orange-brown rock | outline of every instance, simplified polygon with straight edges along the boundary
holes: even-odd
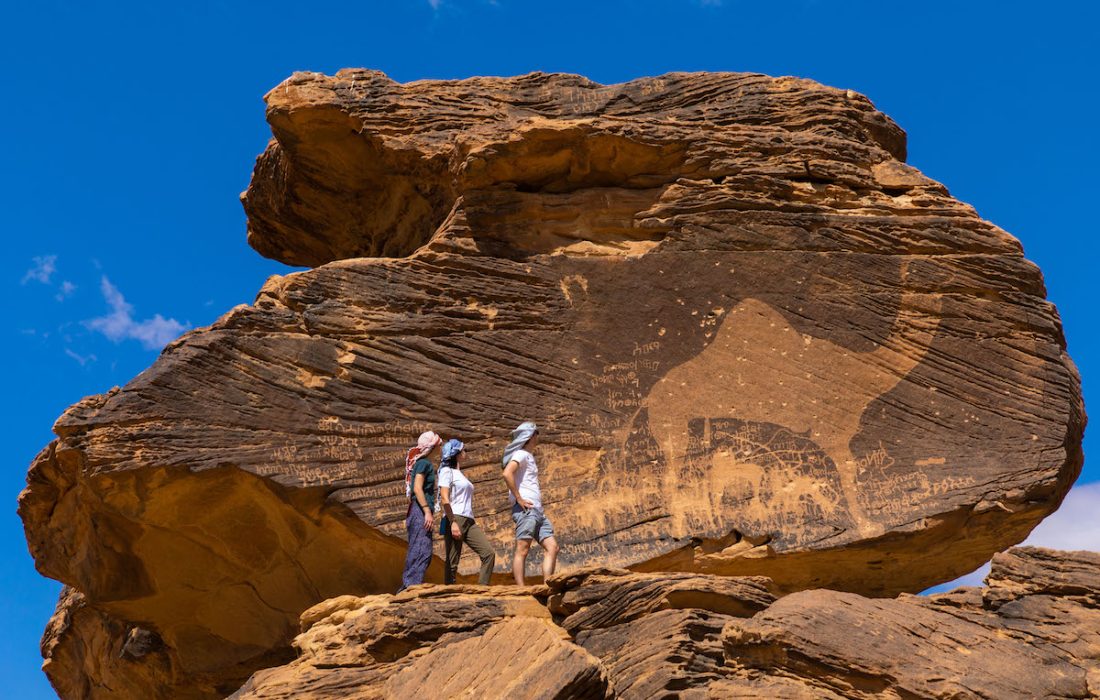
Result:
[[[232,698],[239,700],[290,698],[414,698],[428,693],[445,697],[489,698],[498,697],[602,699],[609,696],[608,676],[597,659],[571,642],[564,630],[555,625],[547,608],[533,594],[540,591],[513,587],[444,587],[425,585],[398,594],[356,598],[350,595],[321,605],[303,614],[303,632],[294,642],[301,656],[288,666],[259,672]]]
[[[926,599],[905,595],[895,600],[874,600],[847,593],[820,590],[791,594],[750,620],[731,622],[722,633],[727,660],[746,678],[755,673],[782,679],[802,677],[808,691],[825,690],[847,698],[897,697],[912,698],[1087,698],[1100,696],[1100,554],[1020,548],[995,558],[986,589],[962,589]]]
[[[580,631],[621,625],[648,614],[663,610],[697,608],[734,616],[747,617],[765,608],[775,600],[774,587],[769,579],[758,577],[723,578],[690,574],[633,574],[625,570],[585,569],[573,574],[565,574],[549,581],[552,593],[547,604],[552,613],[564,617],[563,626],[571,635]]]
[[[180,675],[159,636],[154,632],[115,619],[86,605],[83,594],[67,586],[62,589],[55,613],[48,623],[42,641],[43,669],[60,697],[97,699],[120,698],[147,698],[151,700],[185,699],[209,697],[217,692],[217,688],[207,686],[191,692],[198,679],[189,679],[182,688]]]
[[[605,697],[644,700],[654,697],[832,699],[911,698],[1012,699],[1100,697],[1100,554],[1017,548],[997,557],[986,589],[966,588],[930,598],[904,595],[896,599],[869,599],[855,594],[823,590],[796,593],[766,604],[767,580],[664,573],[648,575],[609,570],[585,570],[550,580],[549,590],[420,587],[398,596],[347,597],[320,605],[303,616],[304,633],[295,641],[301,656],[291,664],[257,673],[235,698],[239,700],[266,698],[416,697],[443,689],[460,697]]]
[[[702,694],[710,683],[726,676],[721,637],[725,624],[734,619],[750,617],[775,602],[770,580],[757,577],[721,577],[693,574],[631,574],[625,571],[589,570],[563,576],[550,580],[549,608],[563,618],[559,622],[574,638],[576,643],[602,660],[607,669],[617,698],[667,697],[693,689]]]
[[[913,591],[967,572],[1026,534],[1057,505],[1080,469],[1084,416],[1077,376],[1037,268],[1024,258],[1018,242],[905,163],[905,134],[864,97],[803,80],[747,74],[675,74],[607,87],[563,74],[397,84],[375,71],[343,71],[334,77],[298,73],[266,96],[274,139],[259,159],[245,200],[251,245],[265,255],[318,268],[268,280],[255,301],[170,345],[154,365],[120,390],[79,402],[55,423],[58,439],[35,460],[19,507],[40,571],[73,586],[103,615],[156,632],[183,676],[235,682],[289,648],[299,613],[327,597],[395,590],[404,538],[403,451],[424,428],[466,440],[479,520],[500,553],[509,551],[512,527],[498,461],[510,427],[527,418],[543,426],[539,457],[546,505],[561,540],[563,569],[594,566],[771,577],[778,593],[822,586],[877,596]]]
[[[321,600],[353,590],[397,589],[404,550],[401,542],[366,528],[357,531],[355,520],[340,517],[324,504],[323,491],[286,490],[276,484],[227,465],[181,477],[171,469],[157,468],[138,474],[126,471],[90,479],[70,478],[67,468],[82,456],[52,445],[39,456],[28,493],[58,488],[51,503],[22,498],[19,512],[29,520],[40,518],[50,527],[27,535],[32,552],[50,552],[36,561],[41,572],[69,582],[79,572],[81,609],[85,618],[110,620],[108,641],[77,645],[105,650],[118,641],[120,631],[136,626],[156,632],[176,684],[165,691],[171,698],[194,692],[203,697],[221,697],[238,687],[254,670],[287,659],[301,611]],[[92,658],[83,669],[60,660],[48,644],[50,630],[44,642],[51,679],[76,675],[103,662]],[[116,672],[134,670],[143,684],[146,671],[124,663]],[[92,698],[94,693],[65,693],[55,684],[63,698]],[[39,543],[34,535],[57,538]],[[63,596],[59,614],[67,607]],[[51,510],[35,510],[52,503]]]

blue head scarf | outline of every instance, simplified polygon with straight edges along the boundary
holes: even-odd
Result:
[[[441,467],[455,468],[458,454],[464,450],[464,443],[454,437],[445,443],[442,448]]]
[[[512,437],[511,441],[504,451],[502,466],[506,467],[511,460],[512,455],[526,444],[537,431],[537,427],[535,423],[528,421],[520,424],[517,428],[512,431]]]

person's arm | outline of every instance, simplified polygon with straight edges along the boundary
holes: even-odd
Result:
[[[413,485],[413,493],[418,505],[424,510],[425,529],[430,531],[434,523],[434,517],[432,512],[428,505],[424,490],[425,475],[421,472],[415,474]]]
[[[510,491],[513,495],[519,505],[525,510],[531,508],[532,504],[524,499],[520,495],[516,481],[516,473],[520,464],[515,460],[511,460],[505,468],[503,476],[506,483]]]
[[[453,482],[453,473],[449,474],[449,480],[443,475],[441,469],[440,482],[440,498],[443,509],[450,524],[451,535],[454,540],[462,540],[462,535],[461,530],[456,521],[453,514],[452,505],[450,501],[450,493]]]

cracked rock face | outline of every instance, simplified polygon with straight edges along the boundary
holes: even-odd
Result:
[[[541,425],[540,475],[567,569],[590,566],[770,577],[779,593],[823,586],[878,597],[916,590],[962,575],[1026,534],[1056,507],[1080,470],[1084,414],[1077,375],[1040,274],[1013,238],[905,163],[905,133],[862,96],[803,80],[748,74],[674,74],[607,87],[567,74],[397,84],[376,71],[350,70],[333,76],[297,73],[266,96],[273,136],[243,197],[250,244],[266,256],[315,269],[268,280],[254,301],[170,345],[154,365],[119,390],[75,404],[54,425],[58,438],[34,462],[19,507],[39,570],[74,587],[97,612],[156,633],[181,676],[236,687],[254,670],[287,653],[300,611],[331,596],[396,590],[404,542],[403,452],[425,428],[465,440],[479,521],[500,553],[510,551],[512,526],[498,462],[510,428],[528,418]]]
[[[173,698],[208,698],[215,690],[209,687],[187,688],[181,693],[173,692],[180,680],[172,659],[156,633],[116,619],[86,604],[85,596],[68,586],[62,588],[56,611],[47,626],[42,641],[43,669],[61,698],[107,697],[110,692],[116,697],[142,697],[158,700]],[[188,686],[201,684],[193,680]]]
[[[809,688],[823,687],[842,697],[985,698],[1084,698],[1100,696],[1100,610],[1098,606],[1100,554],[1089,552],[1059,552],[1034,548],[1018,548],[996,556],[985,589],[967,588],[928,598],[906,595],[894,600],[873,599],[832,591],[806,591],[787,596],[750,620],[732,622],[722,632],[725,654],[741,672],[759,672],[766,678],[807,677]]]
[[[580,697],[648,700],[653,697],[827,699],[913,698],[1089,698],[1100,693],[1100,554],[1023,548],[997,556],[986,588],[962,588],[941,596],[876,599],[827,590],[806,591],[774,599],[767,579],[667,573],[635,574],[620,570],[584,570],[550,579],[549,586],[536,589],[418,586],[398,596],[344,597],[321,604],[303,615],[303,633],[294,641],[299,655],[291,664],[258,672],[233,699],[416,697],[442,687],[470,690],[469,697],[514,698],[514,683],[523,680],[524,697]],[[477,656],[481,648],[492,649],[490,656]]]

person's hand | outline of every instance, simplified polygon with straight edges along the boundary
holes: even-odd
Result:
[[[431,531],[434,524],[434,516],[431,510],[425,507],[424,525],[426,530]]]
[[[450,530],[453,539],[457,541],[462,541],[462,534],[461,529],[456,522],[451,524]]]
[[[533,507],[532,503],[521,497],[517,498],[517,502],[525,511]]]

